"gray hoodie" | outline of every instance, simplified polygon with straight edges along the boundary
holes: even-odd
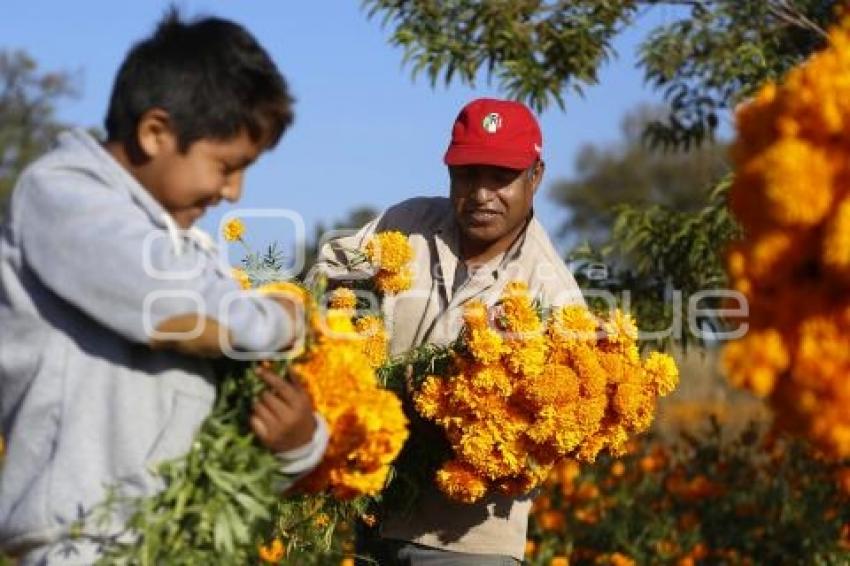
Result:
[[[159,488],[150,466],[186,453],[197,428],[210,411],[214,397],[212,362],[150,347],[150,329],[173,316],[202,311],[219,320],[225,318],[237,350],[274,352],[292,339],[293,325],[283,309],[274,301],[242,293],[218,259],[213,242],[198,231],[182,232],[150,194],[87,133],[77,130],[61,134],[57,147],[24,171],[12,194],[8,217],[0,229],[0,424],[7,441],[7,457],[0,476],[0,550],[25,555],[27,563],[67,537],[69,525],[103,499],[106,486],[117,486],[126,495],[149,495]],[[328,437],[322,422],[311,444],[283,456],[284,471],[302,473],[319,462]]]

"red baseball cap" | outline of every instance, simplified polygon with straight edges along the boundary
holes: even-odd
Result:
[[[444,157],[444,164],[449,165],[492,165],[518,169],[527,169],[541,156],[542,146],[542,134],[535,115],[524,105],[515,101],[481,98],[468,103],[460,112],[453,125],[451,140]]]

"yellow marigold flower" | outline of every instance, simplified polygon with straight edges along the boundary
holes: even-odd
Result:
[[[226,241],[231,242],[242,240],[245,232],[245,226],[241,219],[233,218],[226,223],[223,228],[223,235]]]
[[[833,196],[833,164],[822,150],[802,140],[794,138],[783,138],[775,143],[749,166],[763,179],[765,196],[768,208],[767,212],[780,224],[810,226],[822,220],[831,207]]]
[[[380,317],[370,315],[359,318],[356,322],[355,327],[357,332],[363,339],[362,347],[364,352],[369,359],[372,367],[377,368],[386,362],[388,355],[388,336],[383,321]]]
[[[762,280],[773,279],[786,276],[797,264],[802,251],[806,246],[790,230],[768,230],[752,241],[749,250],[749,272],[752,277]]]
[[[473,330],[482,330],[489,327],[489,318],[487,305],[483,301],[476,299],[472,299],[464,306],[463,315],[464,322],[467,327]]]
[[[545,531],[560,531],[564,529],[566,524],[565,517],[561,510],[552,509],[544,512],[538,517],[538,520],[540,528]]]
[[[327,332],[332,335],[352,337],[356,332],[350,311],[341,310],[332,308],[328,310],[325,317]]]
[[[454,500],[466,503],[473,503],[483,497],[487,489],[487,483],[470,468],[455,461],[448,461],[437,473],[436,480],[438,488]]]
[[[534,333],[540,329],[541,323],[538,313],[532,302],[527,285],[521,281],[511,281],[506,286],[499,303],[501,308],[505,327],[509,332],[522,334],[527,333]]]
[[[467,333],[466,338],[466,344],[473,357],[479,362],[486,365],[498,363],[502,355],[506,350],[501,337],[499,333],[489,328],[478,329],[476,328]]]
[[[232,276],[237,282],[242,289],[250,289],[252,285],[250,278],[245,270],[240,268],[232,268],[231,273]]]
[[[628,313],[624,313],[617,308],[609,319],[603,323],[603,330],[605,333],[606,341],[611,344],[628,346],[634,343],[638,335],[638,329],[633,317]]]
[[[483,391],[490,392],[495,392],[502,396],[506,397],[510,396],[513,390],[513,386],[511,378],[502,366],[483,366],[481,367],[473,368],[470,381],[474,386]]]
[[[741,245],[740,244],[732,247],[727,254],[726,261],[727,271],[732,278],[740,278],[746,275],[746,257]]]
[[[850,198],[845,198],[839,204],[833,216],[826,225],[822,253],[824,264],[845,274],[850,274]]]
[[[549,566],[569,566],[569,559],[564,556],[556,556],[551,558],[549,562]]]
[[[357,306],[357,297],[354,291],[344,287],[340,287],[332,291],[330,298],[329,305],[330,308],[341,310],[355,310]]]
[[[340,562],[340,566],[354,566],[355,562],[354,558],[350,557],[344,557]]]
[[[546,359],[548,348],[544,335],[539,335],[521,339],[508,340],[508,353],[506,357],[507,366],[513,372],[527,377],[539,375],[543,371]]]
[[[576,341],[592,343],[596,341],[598,322],[591,312],[584,305],[566,305],[554,311],[549,326],[549,333],[551,341],[557,345],[569,344]]]
[[[406,235],[398,231],[380,232],[372,237],[366,245],[365,253],[370,263],[381,270],[392,273],[398,273],[408,266],[413,258],[413,250]]]
[[[732,384],[738,387],[747,387],[757,395],[766,397],[772,390],[778,373],[787,369],[790,359],[781,334],[776,329],[767,329],[759,331],[752,331],[742,339],[725,345],[722,361],[729,379]]]
[[[268,283],[258,286],[257,290],[263,293],[270,294],[281,294],[292,297],[302,303],[306,302],[309,295],[306,289],[295,283],[284,281]]]
[[[279,538],[275,538],[269,545],[262,545],[258,547],[258,552],[260,560],[266,563],[274,564],[280,562],[285,556],[285,548],[282,542]]]
[[[409,267],[403,267],[398,272],[381,269],[375,275],[374,279],[377,290],[382,294],[397,294],[405,291],[411,288],[413,280],[413,274]]]
[[[839,376],[850,373],[850,338],[847,327],[835,316],[816,315],[804,319],[799,326],[799,335],[792,368],[796,384],[822,391],[828,386],[834,387],[844,381]]]
[[[610,556],[610,560],[611,566],[635,566],[635,561],[629,557],[623,554],[616,552]]]
[[[441,377],[432,375],[425,380],[413,397],[417,412],[424,417],[430,419],[434,419],[443,415],[446,390],[445,383]]]
[[[533,376],[529,376],[522,380],[519,385],[521,395],[537,409],[547,405],[564,407],[570,405],[578,400],[580,386],[578,377],[573,369],[566,365],[560,364],[547,364],[542,372]]]
[[[656,395],[665,396],[674,390],[678,384],[679,376],[678,369],[672,357],[663,353],[655,352],[651,352],[644,364],[644,368],[650,377],[655,388]]]

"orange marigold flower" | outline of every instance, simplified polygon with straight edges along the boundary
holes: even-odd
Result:
[[[388,344],[389,338],[382,319],[376,316],[369,315],[359,318],[355,323],[355,328],[359,336],[363,338],[362,349],[369,359],[372,367],[377,368],[386,362],[388,355]]]
[[[656,394],[660,396],[665,396],[673,391],[678,384],[679,374],[678,369],[672,357],[662,353],[656,352],[652,352],[645,361],[644,367],[655,389]]]
[[[374,279],[377,290],[383,294],[397,294],[405,291],[411,288],[413,279],[413,274],[409,267],[404,267],[397,271],[390,271],[382,269],[376,273]]]
[[[469,467],[456,461],[449,461],[437,472],[436,481],[439,488],[453,499],[466,503],[472,503],[480,499],[486,493],[487,485],[484,479],[479,476]]]
[[[463,319],[466,326],[471,329],[476,330],[481,330],[489,327],[489,316],[487,304],[478,299],[472,299],[464,306],[463,315]]]
[[[850,198],[845,198],[839,204],[832,218],[828,221],[824,238],[822,255],[824,264],[845,274],[850,274]]]
[[[770,216],[781,224],[810,226],[822,220],[829,210],[833,196],[833,164],[825,153],[815,146],[803,140],[794,138],[782,138],[775,143],[749,165],[764,181],[764,195]]]
[[[499,333],[489,328],[473,328],[468,331],[466,335],[466,344],[471,354],[479,363],[487,365],[498,363],[506,348]]]
[[[635,561],[626,555],[616,552],[610,556],[610,562],[612,566],[635,566]]]
[[[357,305],[357,295],[350,289],[344,287],[340,287],[333,290],[330,297],[329,306],[330,308],[342,310],[355,310]]]
[[[407,236],[398,231],[380,232],[372,237],[366,245],[365,253],[370,263],[381,270],[391,273],[399,273],[412,261],[414,254]]]
[[[730,381],[735,386],[748,388],[758,396],[767,396],[773,389],[777,375],[788,367],[790,360],[782,335],[776,329],[765,329],[758,331],[752,331],[745,337],[737,341],[727,344],[723,352],[722,361]]]
[[[275,538],[269,545],[259,545],[258,552],[260,560],[266,563],[273,564],[280,562],[285,557],[285,548],[282,542],[279,538]]]

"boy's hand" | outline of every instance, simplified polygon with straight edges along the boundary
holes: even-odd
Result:
[[[303,446],[311,441],[316,427],[311,401],[307,393],[301,385],[290,381],[278,375],[270,369],[259,367],[257,373],[269,388],[261,393],[254,405],[250,423],[252,429],[264,446],[275,453],[282,452]]]

